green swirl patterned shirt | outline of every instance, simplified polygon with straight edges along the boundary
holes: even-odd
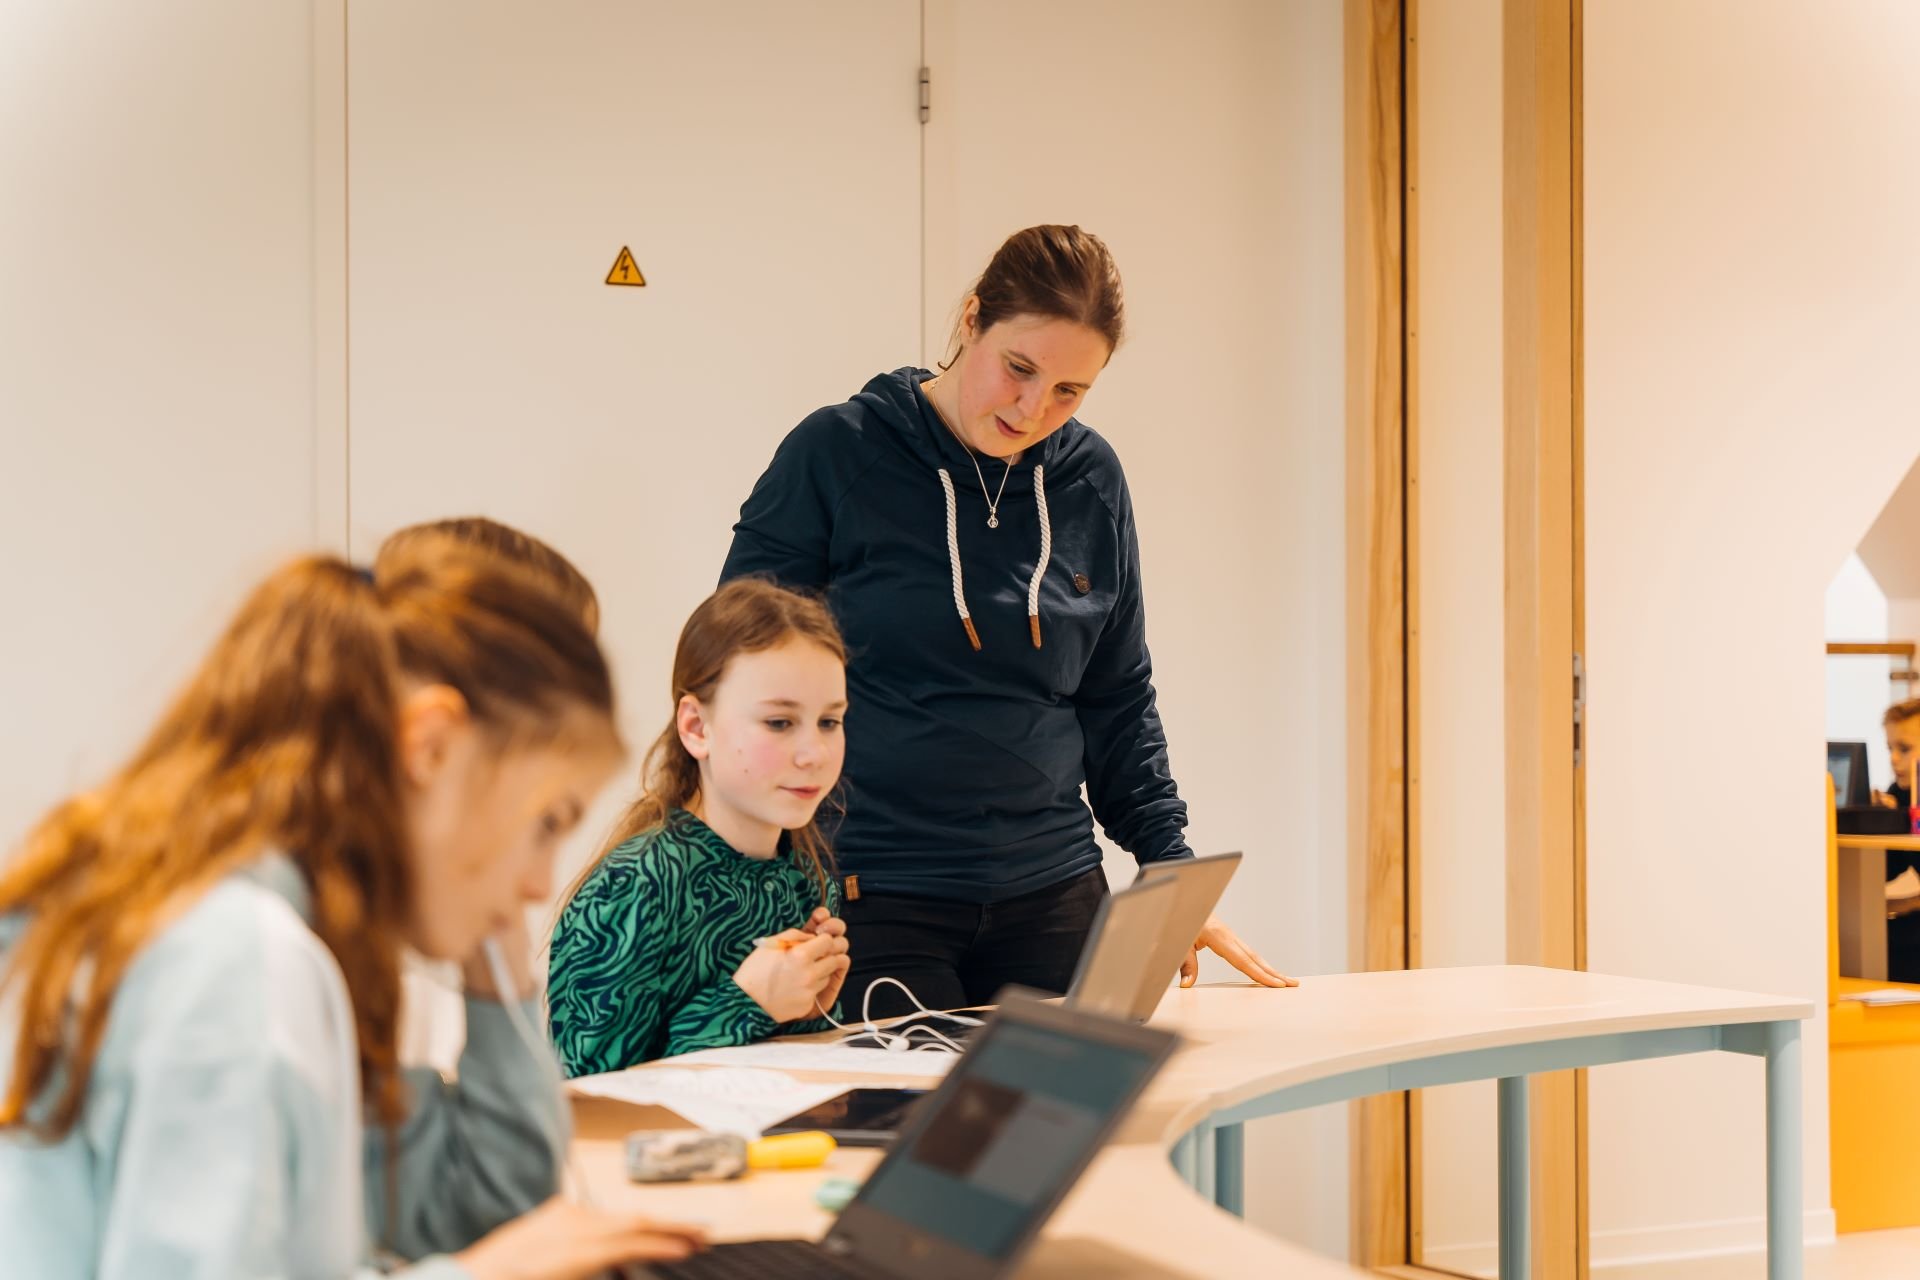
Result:
[[[760,938],[803,925],[819,901],[818,885],[790,852],[766,861],[745,856],[692,814],[677,809],[661,828],[642,833],[610,852],[584,881],[554,926],[547,994],[551,1033],[568,1077],[611,1071],[699,1049],[741,1045],[779,1033],[795,1034],[830,1029],[821,1018],[778,1025],[731,977]],[[839,914],[838,884],[828,881],[829,910]]]

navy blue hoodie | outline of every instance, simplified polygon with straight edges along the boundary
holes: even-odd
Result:
[[[859,877],[859,889],[986,904],[1050,887],[1100,865],[1091,817],[1141,862],[1186,855],[1186,811],[1171,775],[1147,652],[1137,539],[1129,494],[1116,453],[1098,434],[1074,419],[1024,455],[1007,476],[994,529],[973,463],[918,388],[932,374],[908,367],[875,377],[851,401],[814,412],[789,434],[743,506],[722,580],[756,573],[800,589],[824,590],[850,651],[846,814],[833,839],[842,872]],[[1041,647],[1032,642],[1028,594],[1043,543],[1035,472],[1041,473],[1052,547],[1037,597]],[[952,483],[961,590],[954,584],[942,468]],[[986,485],[997,492],[1006,464],[982,457]],[[975,651],[955,596],[962,595],[981,646]]]

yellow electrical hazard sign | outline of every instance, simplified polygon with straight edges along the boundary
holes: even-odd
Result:
[[[646,282],[631,253],[630,248],[623,246],[605,281],[606,285],[644,286]]]

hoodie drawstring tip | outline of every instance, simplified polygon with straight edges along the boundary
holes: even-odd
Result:
[[[1042,648],[1040,621],[1038,615],[1029,617],[1031,638],[1033,647],[1037,650]]]
[[[970,618],[962,617],[962,621],[973,650],[977,652],[982,651],[982,645],[973,623]]]

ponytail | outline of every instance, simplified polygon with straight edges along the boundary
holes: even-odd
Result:
[[[80,1113],[119,982],[183,898],[198,895],[271,848],[284,851],[301,870],[312,892],[312,927],[341,967],[354,1012],[363,1086],[378,1120],[393,1126],[405,1116],[397,1064],[401,948],[413,907],[408,828],[396,740],[402,675],[459,688],[479,721],[549,723],[570,706],[586,707],[600,731],[612,738],[612,688],[604,658],[576,611],[521,571],[476,560],[421,554],[376,587],[369,576],[330,556],[297,559],[256,587],[133,758],[98,789],[62,803],[35,828],[0,877],[0,916],[21,913],[25,927],[0,970],[0,996],[17,985],[19,1020],[6,1092],[0,1099],[0,1132],[24,1128],[49,1141],[68,1133]]]

